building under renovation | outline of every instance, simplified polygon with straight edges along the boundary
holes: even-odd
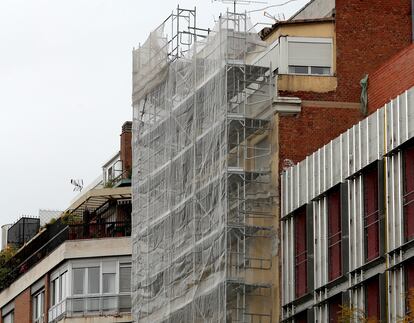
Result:
[[[397,4],[388,0],[377,0],[374,4],[357,0],[312,0],[289,20],[278,22],[261,30],[259,35],[250,27],[246,15],[229,12],[221,16],[213,30],[197,28],[195,10],[179,9],[149,35],[148,40],[133,52],[133,105],[134,113],[133,136],[133,269],[133,312],[137,322],[278,322],[282,319],[294,319],[299,305],[302,309],[309,298],[297,297],[282,301],[279,285],[281,263],[280,232],[279,175],[282,170],[301,160],[360,121],[368,106],[361,107],[361,79],[412,42],[411,17],[411,0],[403,0]]]
[[[213,30],[196,29],[196,10],[177,9],[134,53],[133,95],[134,123],[133,152],[134,156],[133,185],[133,313],[138,322],[272,322],[272,282],[277,276],[272,274],[272,260],[274,197],[269,169],[270,143],[266,138],[271,123],[263,113],[271,106],[273,99],[273,87],[270,66],[253,66],[247,64],[250,55],[264,50],[265,46],[255,31],[251,30],[244,14],[227,13],[221,17]]]

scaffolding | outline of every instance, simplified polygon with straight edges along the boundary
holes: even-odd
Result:
[[[264,48],[257,34],[249,30],[247,15],[229,12],[222,16],[213,30],[198,29],[196,25],[196,11],[178,8],[164,23],[153,32],[145,43],[133,52],[133,106],[134,110],[133,139],[133,278],[133,312],[136,322],[245,322],[270,323],[272,319],[272,279],[272,259],[274,240],[275,193],[270,172],[271,149],[270,140],[271,120],[258,118],[273,102],[274,84],[270,67],[246,65],[247,57]]]

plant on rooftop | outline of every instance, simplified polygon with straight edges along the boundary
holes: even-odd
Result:
[[[114,186],[114,182],[111,180],[110,180],[106,182],[104,186],[104,188],[113,188]]]
[[[8,286],[7,282],[7,278],[11,272],[12,268],[8,263],[13,257],[16,253],[17,249],[11,246],[9,246],[0,252],[0,290],[2,290]]]
[[[62,224],[69,225],[78,224],[82,223],[82,218],[78,216],[68,212],[66,212],[62,215],[61,220]]]

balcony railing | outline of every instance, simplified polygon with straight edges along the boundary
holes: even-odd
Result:
[[[69,225],[69,240],[88,239],[100,238],[119,237],[125,237],[131,235],[131,222],[106,222],[104,223],[97,223],[79,224]]]
[[[121,313],[131,313],[131,294],[114,294],[112,295],[81,296],[73,297],[69,297],[61,302],[53,306],[49,310],[49,322],[57,321],[64,317],[74,317],[97,316],[113,314],[117,315]]]

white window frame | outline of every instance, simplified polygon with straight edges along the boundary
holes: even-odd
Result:
[[[282,47],[280,56],[281,74],[298,75],[317,76],[326,77],[334,75],[334,47],[333,38],[327,37],[292,37],[288,36],[290,37],[285,37],[285,41],[281,42],[284,49]],[[289,70],[289,42],[314,43],[318,43],[331,44],[331,53],[330,66],[324,66],[330,68],[330,74],[311,74],[311,69],[312,65],[308,65],[308,74],[304,74],[290,73]]]
[[[42,323],[44,322],[45,312],[45,290],[43,287],[42,289],[38,291],[34,294],[32,296],[32,310],[33,322],[36,323]],[[40,312],[38,315],[36,312],[38,308],[37,309],[38,301],[39,297],[41,297],[41,303]]]

